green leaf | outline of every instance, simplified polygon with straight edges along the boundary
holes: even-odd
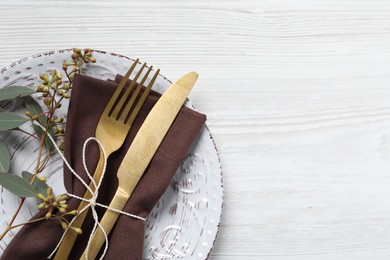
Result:
[[[24,99],[27,110],[31,112],[33,116],[39,115],[43,113],[43,109],[42,108],[39,104],[34,98],[30,96],[27,96],[22,99]],[[46,123],[46,116],[42,115],[44,116],[39,117],[39,122],[44,126]]]
[[[10,155],[8,150],[4,142],[5,141],[0,140],[0,172],[1,172],[5,173],[9,171],[10,161]]]
[[[34,124],[33,123],[33,128],[39,139],[42,140],[44,131],[38,126]],[[53,148],[53,144],[52,142],[46,134],[46,136],[45,141],[44,141],[46,149],[49,150],[51,150]],[[49,129],[48,133],[53,137],[54,137],[54,134],[52,129]]]
[[[43,109],[42,108],[39,104],[34,98],[30,96],[27,96],[22,99],[24,99],[27,110],[31,112],[33,116],[38,115],[39,115],[43,113]],[[43,136],[43,130],[38,126],[34,124],[33,123],[33,128],[39,139],[41,140]],[[49,150],[53,149],[53,145],[49,138],[45,138],[45,147]],[[47,116],[43,115],[39,117],[39,123],[43,126],[45,126],[47,121]],[[53,130],[50,127],[49,134],[52,136],[54,136]]]
[[[19,99],[4,100],[0,101],[0,109],[3,111],[11,111],[19,108],[22,104],[21,99],[17,98]]]
[[[11,87],[0,89],[0,100],[15,99],[13,98],[27,96],[32,94],[36,92],[33,89],[21,86],[11,86]]]
[[[0,112],[0,130],[7,130],[12,129],[21,125],[29,121],[29,119],[22,117],[20,114],[12,112]]]
[[[37,178],[35,178],[34,182],[32,185],[33,189],[38,193],[40,193],[46,196],[47,190],[49,187],[46,183]],[[34,175],[26,171],[23,171],[22,173],[22,177],[29,183],[30,183],[33,176]]]
[[[0,185],[17,196],[20,197],[35,197],[37,193],[34,189],[29,183],[28,181],[17,175],[8,173],[0,173]]]

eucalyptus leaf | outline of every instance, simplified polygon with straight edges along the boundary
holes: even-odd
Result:
[[[17,175],[8,173],[0,173],[0,185],[15,195],[19,197],[35,197],[37,193],[27,180]]]
[[[27,110],[32,113],[33,116],[39,115],[43,114],[43,110],[41,106],[39,104],[34,98],[30,96],[27,96],[22,99],[24,99]],[[46,116],[42,115],[39,119],[40,124],[45,125],[46,123]]]
[[[42,181],[38,178],[35,178],[34,182],[32,185],[33,189],[38,193],[40,193],[44,195],[46,194],[49,187],[46,183]],[[22,173],[22,177],[29,183],[30,183],[32,178],[33,178],[33,174],[30,173],[26,171],[23,171]]]
[[[0,130],[7,130],[15,128],[29,121],[29,119],[22,117],[20,114],[12,112],[0,112]]]
[[[0,101],[0,107],[1,111],[4,111],[11,106],[13,102],[9,100],[3,100],[5,101]]]
[[[3,140],[0,140],[0,172],[5,173],[9,171],[10,163],[10,155],[8,150]]]
[[[17,98],[19,99],[15,99],[5,100],[0,101],[0,109],[4,111],[12,111],[18,109],[22,104],[21,99]]]
[[[22,99],[24,99],[27,110],[32,113],[33,116],[42,114],[43,113],[43,109],[42,108],[39,104],[34,98],[30,96],[27,96]],[[41,140],[43,136],[43,130],[38,126],[33,124],[33,128],[39,139]],[[43,115],[39,117],[39,123],[43,126],[45,126],[47,121],[47,115]],[[47,138],[45,140],[45,147],[49,150],[53,149],[53,145],[51,141]],[[52,129],[50,129],[49,133],[52,137],[54,134]]]
[[[27,96],[32,94],[36,92],[33,89],[21,86],[11,86],[13,87],[4,88],[0,89],[0,100],[14,99],[14,98],[26,96]]]

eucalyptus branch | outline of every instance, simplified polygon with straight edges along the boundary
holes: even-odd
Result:
[[[12,226],[14,222],[22,207],[25,200],[25,198],[21,198],[21,202],[20,202],[18,207],[14,214],[13,215],[13,216],[11,220],[7,226],[5,230],[0,237],[0,241],[4,238],[7,233],[14,227]]]
[[[35,135],[28,132],[19,128],[18,128],[15,130],[23,133],[29,136],[30,137],[34,138],[39,141],[39,138]]]
[[[4,238],[7,233],[14,228],[48,219],[55,219],[59,221],[64,229],[68,228],[69,224],[65,217],[68,215],[76,215],[78,211],[74,210],[67,213],[66,195],[60,195],[55,197],[51,188],[45,183],[47,180],[39,175],[48,165],[51,154],[50,148],[47,144],[47,136],[51,130],[53,134],[60,142],[60,149],[64,147],[64,139],[63,118],[58,118],[55,116],[56,112],[61,106],[63,100],[70,98],[69,92],[72,88],[74,74],[82,72],[81,67],[85,64],[90,62],[95,63],[96,59],[92,57],[92,51],[88,49],[81,50],[75,47],[71,56],[71,61],[65,62],[62,67],[68,81],[63,82],[62,78],[62,74],[53,69],[50,74],[40,74],[41,85],[36,88],[36,92],[41,93],[47,111],[42,111],[40,106],[30,98],[30,103],[33,103],[32,107],[37,111],[36,106],[41,112],[34,114],[29,110],[25,113],[32,121],[36,121],[44,125],[44,130],[39,134],[36,129],[35,135],[21,129],[17,128],[16,129],[26,134],[39,140],[39,146],[37,160],[34,171],[31,175],[27,184],[27,190],[31,187],[34,196],[43,201],[38,207],[39,210],[47,210],[45,217],[14,225],[17,216],[20,212],[25,201],[25,197],[19,195],[20,201],[18,206],[6,228],[0,237],[0,241]],[[33,187],[37,181],[43,187],[47,187],[45,194],[41,193],[35,194]],[[20,87],[27,93],[26,95],[32,94],[28,88]],[[42,159],[45,146],[47,150],[47,155]],[[71,227],[76,233],[81,233],[81,229],[76,229]],[[9,97],[17,97],[17,95],[10,93]],[[43,123],[43,116],[47,120]]]
[[[9,227],[6,228],[6,229],[0,237],[0,240],[2,240],[5,235],[11,230],[18,227],[29,224],[35,223],[40,221],[45,220],[45,217],[41,217],[43,218],[37,218],[39,219],[32,220],[22,223]]]

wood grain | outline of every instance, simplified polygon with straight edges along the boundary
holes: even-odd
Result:
[[[173,80],[188,71],[195,70],[199,72],[200,78],[190,97],[199,110],[208,115],[208,124],[219,149],[224,173],[225,203],[220,233],[210,259],[259,259],[272,260],[341,259],[390,259],[390,10],[390,2],[385,0],[275,1],[255,0],[149,1],[10,1],[0,0],[0,68],[34,53],[77,46],[105,50],[139,58],[161,68],[164,75]]]

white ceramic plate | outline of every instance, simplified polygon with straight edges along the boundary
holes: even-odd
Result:
[[[218,230],[222,212],[223,194],[221,169],[218,154],[209,130],[205,127],[189,152],[164,195],[159,201],[147,221],[145,226],[144,259],[206,259],[212,249]],[[70,58],[72,50],[61,50],[35,55],[16,62],[0,71],[0,88],[17,85],[34,87],[39,84],[38,75],[54,68],[61,72],[62,63]],[[37,143],[33,138],[11,132],[1,133],[12,155],[11,171],[17,173],[26,170],[32,172],[36,161]],[[94,51],[93,55],[98,61],[94,64],[88,64],[83,73],[101,79],[113,79],[117,73],[124,74],[133,61],[123,56],[100,51]],[[0,186],[0,231],[4,230],[16,209],[19,199]],[[58,156],[52,158],[49,166],[45,171],[44,175],[48,178],[48,182],[58,193],[65,192],[62,176],[62,162]],[[37,212],[35,199],[30,199],[24,206],[15,223],[20,223],[29,219]],[[172,83],[164,77],[159,76],[153,89],[162,93]],[[17,231],[18,230],[12,230],[0,243],[0,256]],[[66,117],[67,104],[64,104],[61,112]],[[189,100],[185,105],[194,109]],[[30,131],[28,124],[25,129]]]

